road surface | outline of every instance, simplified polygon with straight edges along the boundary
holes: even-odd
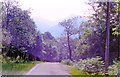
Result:
[[[69,68],[66,66],[59,63],[40,63],[36,65],[25,75],[71,75],[69,72]]]

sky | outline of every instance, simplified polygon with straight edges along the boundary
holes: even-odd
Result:
[[[31,11],[31,17],[34,18],[38,23],[38,20],[45,20],[52,23],[49,24],[51,25],[49,26],[53,26],[59,22],[71,16],[84,16],[89,15],[88,10],[88,9],[91,7],[83,2],[87,2],[89,0],[18,0],[19,2],[19,3],[23,9],[30,9]]]
[[[58,28],[58,23],[64,20],[65,19],[67,19],[71,17],[80,16],[87,16],[91,15],[92,12],[87,9],[91,9],[91,6],[85,3],[89,1],[90,0],[17,0],[20,6],[23,10],[30,10],[31,14],[30,14],[32,19],[33,19],[37,27],[37,30],[40,30],[41,33],[47,32],[47,31],[51,32],[52,35],[55,36],[59,34],[59,36],[62,32],[62,27],[61,30],[59,26]]]

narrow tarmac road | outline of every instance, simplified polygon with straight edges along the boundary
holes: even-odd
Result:
[[[25,75],[71,75],[69,72],[69,68],[66,66],[59,63],[40,63],[36,65]]]

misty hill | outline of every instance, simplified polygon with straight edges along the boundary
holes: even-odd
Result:
[[[35,17],[34,20],[37,26],[37,30],[40,30],[41,33],[50,32],[55,38],[61,36],[61,35],[64,31],[64,28],[57,23],[56,25],[54,22],[43,19]],[[78,16],[78,18],[79,19],[75,20],[76,25],[75,25],[78,29],[81,23],[82,22],[87,20]],[[71,16],[70,18],[72,18]]]
[[[55,25],[57,26],[54,26],[49,29],[48,28],[48,32],[50,32],[54,37],[58,37],[63,33],[64,29],[64,28],[59,25]]]

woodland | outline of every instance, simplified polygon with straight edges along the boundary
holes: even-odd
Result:
[[[94,13],[92,16],[83,17],[81,16],[72,17],[59,22],[58,24],[59,26],[64,28],[64,31],[62,35],[56,38],[49,32],[42,33],[38,30],[36,25],[30,15],[32,13],[28,10],[25,10],[21,9],[18,3],[13,1],[7,0],[3,0],[5,1],[0,4],[0,18],[1,16],[0,23],[1,34],[0,39],[1,40],[0,55],[1,63],[5,64],[8,63],[8,64],[13,63],[27,63],[33,61],[57,62],[61,62],[68,65],[72,66],[79,70],[88,72],[89,73],[93,72],[97,73],[100,72],[104,73],[105,71],[105,49],[106,45],[107,29],[106,23],[107,13],[107,3],[105,2],[101,2],[95,3],[97,2],[88,3],[88,5],[92,6]],[[120,2],[110,2],[110,30],[109,51],[109,74],[112,75],[120,75],[120,70],[119,72],[120,66]],[[86,19],[83,21],[81,20]]]

